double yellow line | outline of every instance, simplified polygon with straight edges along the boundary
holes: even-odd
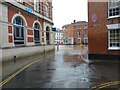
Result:
[[[90,90],[99,90],[104,88],[107,87],[115,85],[119,85],[120,83],[120,81],[112,81],[114,82],[109,82],[101,84],[97,86],[92,87]]]
[[[29,64],[25,66],[11,75],[7,78],[1,82],[0,83],[0,87],[2,87],[4,85],[16,76],[23,71],[35,63],[39,62],[41,60],[37,60],[33,62],[32,62]],[[46,58],[52,55],[49,55],[40,59]]]
[[[26,69],[35,63],[41,60],[36,60],[38,61],[35,61],[25,66],[16,72],[11,75],[6,79],[4,80],[0,83],[0,87],[1,87],[11,80],[12,79],[17,75],[22,72],[22,71]]]

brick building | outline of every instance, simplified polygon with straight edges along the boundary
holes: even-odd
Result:
[[[39,0],[1,0],[0,3],[0,41],[0,47],[2,50],[3,55],[2,56],[6,58],[12,58],[13,56],[17,56],[17,57],[21,56],[25,54],[31,54],[41,49],[37,49],[39,48],[43,48],[39,46],[46,44],[45,45],[47,46],[48,44],[54,44],[54,34],[52,31],[53,22],[52,19],[52,2],[39,2]],[[9,51],[12,51],[10,55]],[[7,53],[8,53],[8,55],[4,54]],[[34,50],[33,48],[34,45]],[[50,45],[49,46],[50,49]],[[29,1],[31,2],[28,2]]]
[[[89,45],[88,43],[89,53],[89,59],[112,59],[117,60],[115,59],[120,59],[120,0],[106,0],[106,2],[101,2],[101,0],[97,0],[97,2],[92,2],[92,0],[89,0],[88,5],[88,19],[89,17],[88,24],[88,39]]]
[[[87,38],[88,33],[87,26],[87,22],[85,21],[80,21],[76,22],[74,19],[74,22],[70,24],[66,25],[65,24],[62,28],[63,36],[64,44],[78,44],[83,43],[81,44],[88,43],[88,36]]]

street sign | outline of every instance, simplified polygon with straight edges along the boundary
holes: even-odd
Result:
[[[26,11],[30,13],[33,13],[33,11],[30,7],[26,6]]]

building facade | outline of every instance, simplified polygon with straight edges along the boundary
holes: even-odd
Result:
[[[81,44],[88,43],[88,36],[87,38],[88,33],[87,26],[87,22],[85,21],[78,21],[77,23],[74,19],[74,22],[70,24],[66,25],[65,24],[62,28],[63,36],[64,44],[80,44],[83,43]]]
[[[57,28],[55,34],[55,44],[58,45],[62,45],[63,43],[63,35],[62,30],[61,30]]]
[[[89,58],[90,60],[95,59],[110,59],[115,60],[120,59],[120,0],[106,0],[106,2],[101,2],[100,0],[96,0],[99,2],[92,2],[92,0],[88,0],[88,19],[89,17],[88,24],[88,39],[89,45],[88,43],[89,53]]]
[[[52,2],[39,2],[39,0],[30,0],[30,2],[26,0],[14,0],[10,1],[6,0],[1,0],[0,3],[0,38],[0,47],[3,51],[3,56],[2,54],[3,58],[5,54],[4,55],[5,51],[7,51],[12,50],[14,53],[6,56],[13,57],[11,56],[15,56],[14,55],[19,57],[20,54],[22,57],[22,52],[24,52],[24,50],[34,47],[39,48],[36,46],[47,45],[53,45],[54,43],[54,34],[52,31],[53,22],[52,19]],[[32,51],[29,51],[25,53],[32,53]],[[18,54],[16,55],[15,52],[16,54],[15,49],[17,52]],[[6,50],[6,48],[8,49],[10,50]],[[37,52],[36,50],[35,52]],[[7,53],[9,52],[5,52]],[[21,48],[23,49],[20,49]],[[19,49],[21,50],[18,50]]]

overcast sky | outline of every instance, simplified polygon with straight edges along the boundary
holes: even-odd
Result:
[[[72,20],[80,21],[85,20],[83,21],[88,21],[88,17],[86,16],[88,16],[87,11],[87,0],[53,0],[53,17],[54,27],[61,28],[63,25],[67,24],[71,24],[70,23],[74,21]]]

